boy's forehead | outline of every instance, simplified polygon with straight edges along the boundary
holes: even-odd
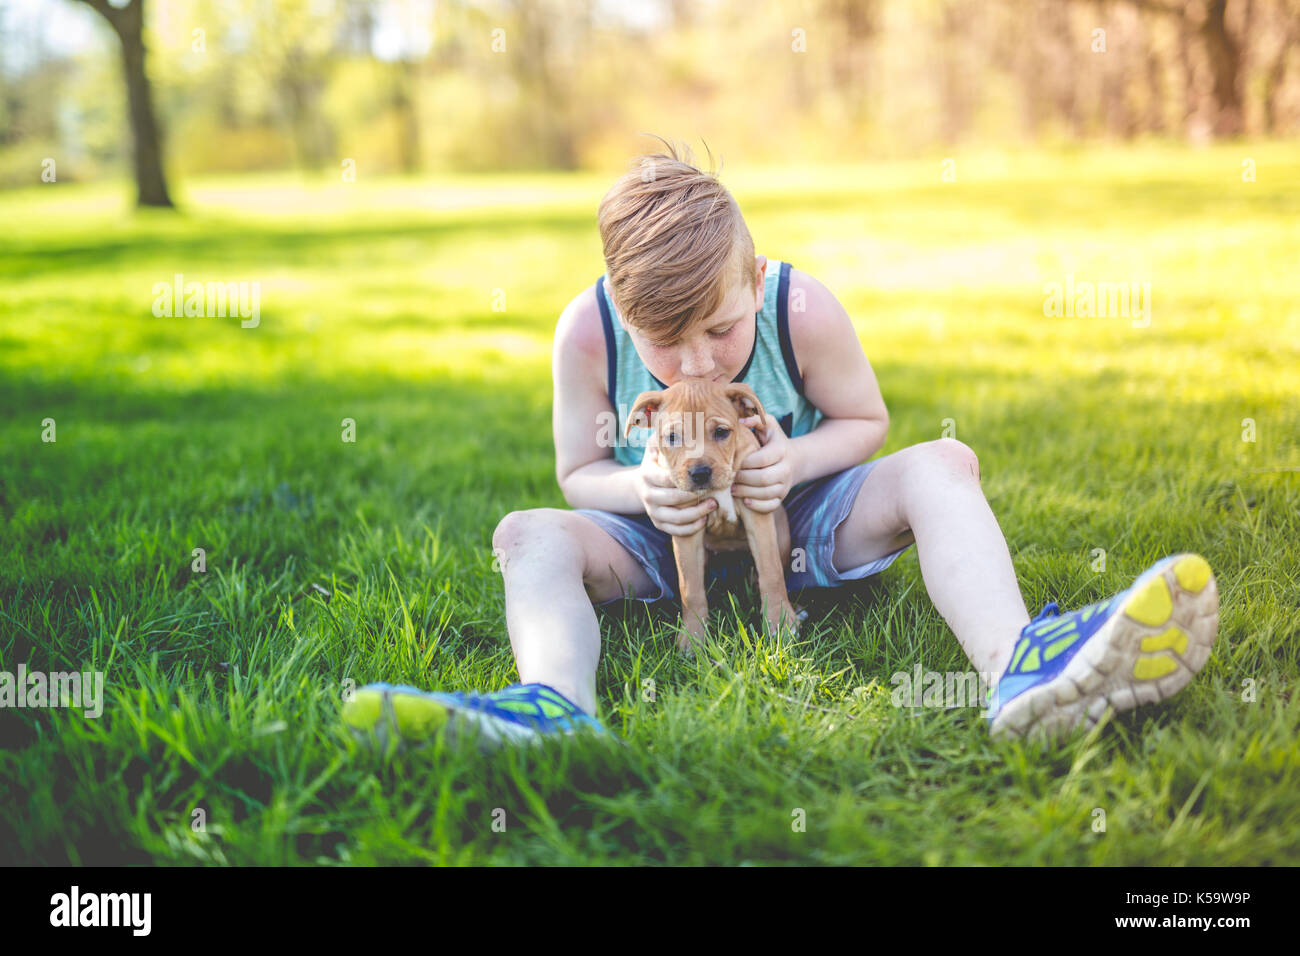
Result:
[[[711,315],[692,324],[691,329],[706,329],[714,325],[718,325],[748,317],[749,290],[738,280],[731,288],[721,306]],[[633,329],[657,346],[663,347],[675,345],[680,341],[680,336],[661,339],[650,338],[641,329]]]
[[[753,290],[747,287],[737,279],[729,289],[717,312],[703,321],[715,321],[725,319],[734,319],[741,310],[752,298]]]

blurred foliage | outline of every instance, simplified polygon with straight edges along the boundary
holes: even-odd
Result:
[[[732,155],[753,160],[836,161],[959,144],[1169,136],[1202,141],[1218,136],[1293,134],[1300,118],[1300,0],[724,0],[624,5],[594,0],[276,0],[146,0],[146,45],[169,169],[178,174],[287,168],[335,169],[348,157],[366,174],[404,171],[603,167],[624,162],[640,130],[699,132]],[[60,180],[92,179],[124,171],[131,155],[113,33],[89,8],[70,0],[0,1],[0,186],[30,183],[40,174],[35,154],[58,158]],[[91,41],[71,53],[49,44],[50,23],[84,18]]]

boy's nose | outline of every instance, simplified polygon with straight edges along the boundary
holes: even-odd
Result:
[[[690,468],[688,473],[693,483],[698,487],[703,487],[707,486],[711,478],[712,471],[710,466],[704,463],[700,463]]]
[[[714,372],[714,364],[708,350],[702,349],[691,352],[682,359],[681,370],[683,377],[708,377]]]

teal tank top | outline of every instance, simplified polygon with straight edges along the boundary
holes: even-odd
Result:
[[[763,305],[756,315],[756,335],[749,359],[734,381],[751,385],[768,414],[776,418],[786,435],[793,438],[810,432],[822,419],[822,412],[804,396],[803,385],[791,343],[788,320],[790,263],[770,259],[767,264]],[[641,463],[649,433],[647,429],[634,429],[630,436],[624,437],[631,408],[640,393],[667,388],[645,366],[621,323],[606,283],[606,274],[597,279],[596,291],[606,342],[608,396],[617,413],[616,459],[621,465],[636,466]]]

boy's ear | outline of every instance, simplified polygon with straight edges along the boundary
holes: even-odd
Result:
[[[766,419],[766,413],[756,394],[751,386],[741,383],[732,383],[725,389],[725,394],[736,409],[740,418],[758,416],[761,422]]]
[[[652,420],[653,415],[657,414],[662,401],[662,391],[648,391],[640,394],[636,399],[629,414],[625,431],[625,437],[630,437],[630,433],[633,427],[641,427],[648,428],[653,427]]]

